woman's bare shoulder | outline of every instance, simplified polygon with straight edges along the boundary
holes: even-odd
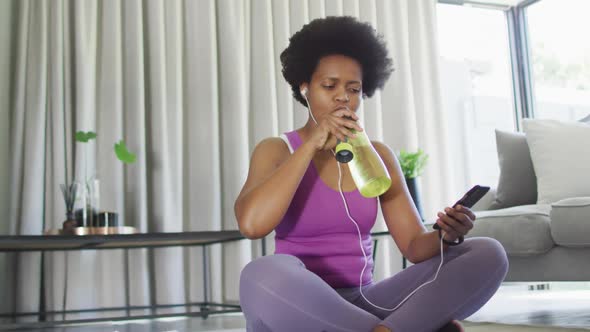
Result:
[[[398,162],[394,152],[393,151],[388,145],[382,142],[378,141],[371,141],[372,144],[375,149],[381,158],[385,161],[389,161],[394,163]]]
[[[280,164],[290,155],[290,151],[288,145],[282,138],[278,137],[268,137],[259,142],[255,148],[252,157],[253,161],[255,159],[263,161],[273,161]]]

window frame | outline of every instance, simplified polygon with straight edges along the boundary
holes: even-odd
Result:
[[[491,10],[500,10],[504,12],[507,26],[510,56],[512,83],[512,91],[516,129],[520,131],[522,126],[522,120],[526,118],[534,118],[535,113],[534,82],[532,78],[530,44],[526,12],[526,7],[543,0],[525,0],[514,6],[487,3],[483,0],[481,1],[459,0],[438,0],[439,4],[464,5]]]

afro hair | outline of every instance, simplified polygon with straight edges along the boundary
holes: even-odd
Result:
[[[289,45],[280,55],[283,76],[291,86],[294,98],[305,106],[306,102],[300,94],[299,89],[300,84],[310,81],[320,59],[325,56],[337,54],[347,56],[356,60],[361,65],[363,74],[363,95],[370,98],[377,89],[382,88],[393,71],[392,59],[388,57],[388,51],[384,40],[370,24],[361,22],[350,16],[334,16],[312,20],[289,39]]]

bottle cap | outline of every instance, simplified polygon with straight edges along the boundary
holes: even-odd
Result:
[[[338,162],[343,163],[347,163],[351,161],[353,159],[354,155],[352,151],[352,145],[348,143],[344,142],[339,142],[336,147],[335,152],[335,157]]]

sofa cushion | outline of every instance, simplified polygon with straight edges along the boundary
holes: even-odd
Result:
[[[561,200],[553,204],[550,214],[551,222],[551,230],[552,236],[556,244],[569,247],[590,247],[590,197],[578,197]]]
[[[537,200],[537,182],[525,134],[516,132],[509,132],[496,130],[496,144],[500,171],[496,194],[494,202],[490,205],[490,209],[494,210],[521,205],[531,204],[535,204]]]
[[[541,205],[525,205],[496,210],[480,211],[475,212],[476,216],[474,227],[467,236],[472,237],[482,236],[494,238],[502,244],[509,255],[518,256],[532,255],[547,252],[555,245],[551,237],[550,222],[549,217],[551,206],[546,204]]]
[[[523,125],[530,151],[537,180],[538,204],[550,204],[559,200],[573,197],[590,196],[590,178],[587,173],[590,168],[590,145],[582,142],[590,142],[590,125],[585,123],[538,119],[523,119]]]

